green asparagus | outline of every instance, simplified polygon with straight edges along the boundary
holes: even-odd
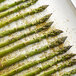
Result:
[[[48,64],[45,64],[47,65],[40,67],[42,68],[37,68],[37,70],[35,70],[31,72],[30,72],[23,76],[34,76],[39,73],[49,68],[49,67],[53,67],[51,66],[55,65],[60,62],[63,61],[67,60],[73,57],[74,56],[76,55],[74,54],[67,54],[62,56],[60,56],[62,57],[56,60],[57,61],[52,61]]]
[[[4,32],[0,32],[0,37],[2,37],[10,34],[21,30],[24,29],[29,28],[27,27],[35,26],[48,20],[49,18],[52,14],[47,14],[49,15],[45,15],[45,16],[38,20],[33,23],[28,24],[26,25],[22,25],[22,26],[11,29],[3,31]]]
[[[25,37],[34,33],[41,32],[43,30],[47,29],[51,26],[53,22],[48,22],[50,23],[43,24],[45,25],[41,27],[31,31],[29,33],[25,33],[25,32],[22,34],[18,36],[14,37],[11,37],[13,38],[6,40],[4,43],[4,41],[0,43],[0,48],[5,46],[18,40],[20,40],[20,39]]]
[[[4,0],[0,0],[0,3],[6,1]]]
[[[5,5],[4,7],[4,5],[0,7],[0,12],[4,11],[8,9],[21,3],[26,1],[28,0],[20,0],[11,4]],[[1,1],[2,1],[3,0],[1,0]]]
[[[47,50],[47,49],[52,48],[61,44],[65,41],[66,37],[61,37],[63,38],[59,38],[55,41],[54,41],[48,45],[44,45],[46,46],[39,48],[41,49],[35,49],[35,50],[30,52],[26,54],[23,54],[17,57],[11,59],[4,62],[0,63],[1,65],[0,66],[0,70],[4,69],[6,67],[18,62],[22,60],[27,59],[27,58],[40,53]],[[51,54],[50,58],[51,57],[52,57],[59,53],[62,53],[62,51],[64,52],[69,49],[71,48],[69,47],[64,47],[66,48],[62,48],[61,51],[59,49],[58,51],[60,52],[56,52],[56,54]],[[43,60],[44,60],[44,59],[43,58]]]
[[[22,6],[17,6],[16,8],[2,12],[1,14],[0,12],[0,18],[4,17],[13,13],[16,12],[20,11],[22,9],[30,6],[37,2],[39,0],[29,0],[31,1],[26,4],[20,5]]]
[[[76,64],[76,59],[71,59],[67,61],[64,61],[66,62],[62,64],[56,68],[52,69],[50,69],[46,71],[39,75],[36,76],[48,76],[54,73],[63,69],[71,66]],[[24,76],[28,76],[30,75],[26,75]]]
[[[63,47],[60,51],[59,50],[57,54],[56,51],[53,55],[51,54],[48,56],[44,58],[42,58],[39,60],[32,62],[31,62],[28,64],[22,66],[9,72],[2,75],[0,76],[11,76],[18,73],[31,67],[35,65],[43,62],[47,60],[48,60],[56,55],[63,53],[64,53],[64,51],[60,52],[62,49],[63,51]],[[49,69],[47,68],[51,67],[56,64],[62,61],[64,61],[73,57],[74,56],[76,55],[74,54],[67,54],[62,56],[60,56],[62,57],[56,60],[57,61],[52,61],[48,64],[40,68],[36,68],[38,69],[33,71],[35,72],[31,72],[27,74],[30,76],[34,76],[44,70]],[[66,46],[65,48],[66,52],[68,50]],[[69,46],[68,45],[68,47],[69,47]]]
[[[25,16],[32,15],[36,13],[42,12],[44,10],[48,7],[48,5],[45,5],[41,6],[37,8],[32,10],[32,11],[25,13],[17,15],[9,19],[8,19],[5,21],[0,22],[0,28],[4,26],[5,26],[10,23],[18,20],[25,17]]]
[[[71,75],[76,74],[76,69],[74,69],[70,71],[63,74],[62,76],[73,76]]]
[[[62,31],[57,29],[55,30],[47,32],[49,33],[44,32],[42,36],[35,38],[34,38],[31,40],[23,42],[20,43],[15,45],[16,46],[12,46],[2,50],[1,52],[0,50],[0,57],[2,57],[7,54],[12,52],[18,49],[20,49],[28,45],[41,41],[41,40],[46,38],[50,36],[55,36],[60,34],[61,32],[62,34]]]

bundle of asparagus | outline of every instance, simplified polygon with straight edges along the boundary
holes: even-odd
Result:
[[[0,18],[4,17],[11,14],[15,12],[17,12],[24,8],[26,8],[32,5],[38,1],[39,0],[31,0],[26,4],[25,4],[18,6],[15,8],[8,11],[8,10],[1,13],[0,14]],[[21,1],[22,1],[23,0],[21,0]]]
[[[55,36],[60,34],[61,32],[62,34],[62,31],[57,29],[56,30],[50,31],[47,33],[45,32],[42,36],[35,38],[34,38],[31,40],[24,42],[20,42],[22,43],[17,44],[14,46],[9,47],[0,51],[0,57],[2,57],[7,54],[12,52],[18,49],[22,49],[21,48],[34,43],[41,41],[41,40],[46,38],[50,36]],[[62,40],[62,43],[63,41],[65,38],[65,37],[59,40]],[[10,43],[10,42],[9,41],[9,43]],[[60,43],[60,42],[59,41],[59,43]]]
[[[74,56],[76,55],[73,54],[65,54],[67,55],[62,55],[61,58],[60,58],[55,61],[50,61],[52,62],[48,64],[39,68],[36,68],[38,69],[31,72],[25,74],[24,76],[34,76],[39,73],[43,71],[48,69],[48,68],[53,66],[54,65],[58,64],[58,63],[69,59]],[[47,74],[46,76],[48,76]]]
[[[54,73],[63,69],[67,67],[69,67],[76,64],[76,59],[71,59],[67,61],[66,61],[62,64],[56,68],[52,69],[50,69],[46,71],[41,74],[37,75],[38,76],[48,76]],[[24,76],[28,76],[30,75],[26,75]]]
[[[12,38],[5,41],[6,42],[1,42],[0,45],[0,47],[4,47],[5,46],[18,40],[27,36],[35,33],[40,32],[43,30],[47,29],[51,26],[53,22],[48,22],[50,23],[45,23],[44,26],[41,27],[31,31],[29,33],[25,33],[25,32],[22,34],[13,38],[12,36]]]
[[[52,48],[61,44],[64,43],[64,42],[66,38],[67,37],[61,37],[63,38],[58,38],[57,40],[52,42],[51,44],[47,45],[46,45],[43,47],[39,49],[35,49],[34,51],[30,52],[27,54],[23,54],[15,58],[9,60],[1,63],[0,68],[0,70],[15,63],[21,60],[26,59],[29,57],[33,56],[34,55],[42,52],[50,48]],[[71,47],[65,47],[67,48],[63,48],[61,51],[62,54],[62,51],[65,51]],[[52,56],[58,54],[58,51],[56,54],[52,54]],[[1,55],[3,54],[4,56],[4,51]],[[6,50],[6,52],[5,55],[7,52]],[[10,51],[10,50],[9,49],[9,51]]]
[[[73,76],[71,75],[76,74],[76,69],[74,69],[70,71],[63,74],[62,76]]]
[[[12,7],[24,2],[28,0],[20,0],[11,4],[9,4],[5,6],[1,6],[0,8],[0,12],[4,11]],[[0,1],[4,1],[5,0],[0,0]]]
[[[46,15],[38,20],[37,20],[34,22],[30,23],[26,25],[19,26],[15,28],[8,29],[4,31],[0,32],[0,36],[1,38],[8,35],[8,36],[13,33],[20,31],[32,26],[39,26],[37,25],[44,23],[44,22],[46,23],[42,25],[44,26],[40,26],[40,27],[30,31],[29,33],[22,33],[21,35],[10,38],[12,39],[8,39],[6,40],[1,42],[0,44],[0,48],[6,47],[6,46],[19,40],[27,36],[31,35],[35,33],[42,33],[42,35],[33,39],[29,40],[30,41],[21,42],[15,45],[13,45],[7,48],[0,50],[0,57],[2,57],[8,54],[9,53],[13,52],[26,46],[40,41],[43,39],[47,39],[45,38],[56,36],[63,32],[64,31],[62,31],[58,29],[54,29],[49,31],[47,30],[46,32],[46,29],[50,29],[49,28],[52,24],[54,22],[46,22],[52,14],[47,14],[49,15]],[[69,67],[75,64],[76,64],[76,59],[70,59],[76,55],[76,54],[64,54],[65,53],[72,47],[70,46],[64,46],[66,47],[61,47],[61,48],[57,50],[58,49],[53,50],[55,51],[51,53],[47,56],[45,56],[45,57],[38,60],[32,61],[34,62],[29,62],[28,64],[24,64],[21,66],[3,74],[0,74],[0,76],[12,76],[16,74],[21,72],[21,71],[29,69],[29,68],[39,64],[39,63],[43,64],[44,62],[53,58],[56,56],[60,55],[62,56],[60,57],[53,61],[53,60],[49,63],[44,66],[40,67],[39,67],[35,70],[32,71],[25,74],[24,76],[36,76],[34,75],[41,76],[48,76],[67,67]],[[9,59],[6,60],[8,61],[1,61],[0,64],[0,70],[4,70],[3,69],[8,67],[8,68],[12,65],[16,63],[18,63],[18,62],[33,56],[37,54],[39,54],[46,51],[51,48],[53,48],[60,45],[64,43],[67,37],[60,37],[62,38],[58,38],[52,42],[38,49],[36,49],[30,52],[23,54],[19,55],[16,57]],[[9,4],[5,6],[0,7],[0,18],[4,17],[15,12],[17,12],[22,9],[25,8],[26,8],[32,5],[38,1],[38,0],[20,0],[11,4]],[[6,25],[18,20],[25,17],[26,16],[31,15],[42,12],[43,11],[48,7],[48,5],[44,5],[42,6],[41,6],[29,12],[21,14],[22,15],[17,15],[5,21],[6,22],[2,21],[0,23],[0,28],[6,26]],[[74,69],[68,72],[63,74],[62,76],[71,76],[71,75],[76,73],[76,69]],[[58,64],[58,63],[62,62],[64,63],[62,65],[61,63],[58,67],[51,69],[49,68],[51,67]],[[20,6],[18,6],[10,10],[7,10],[8,9],[14,6],[15,6],[18,5]],[[23,3],[23,2],[27,1],[28,1],[27,3]],[[22,3],[24,4],[23,5],[19,5],[21,3]],[[7,11],[5,11],[6,9]],[[62,53],[63,55],[61,55]],[[0,0],[1,1],[3,0]],[[2,12],[3,11],[5,12]],[[50,70],[47,70],[48,69]]]
[[[42,12],[44,10],[48,7],[48,5],[45,5],[41,6],[37,8],[32,10],[32,11],[25,13],[17,15],[9,19],[4,22],[5,21],[0,22],[0,28],[10,23],[18,20],[25,17],[25,16],[32,15],[36,13]]]
[[[58,54],[55,53],[54,55],[50,54],[51,55],[44,57],[46,58],[40,58],[42,59],[32,62],[31,62],[28,64],[26,64],[20,67],[9,72],[2,75],[0,76],[11,76],[20,72],[34,66],[35,65],[36,65],[50,59],[51,58],[52,58],[56,55],[57,55],[61,54],[65,52],[63,49],[65,48],[66,52],[67,51],[69,50],[67,49],[69,46],[62,48],[58,51]],[[60,59],[58,59],[55,61],[50,61],[52,62],[40,68],[36,68],[38,69],[33,71],[34,72],[27,73],[27,75],[25,76],[29,75],[27,76],[34,76],[39,73],[49,68],[50,67],[51,67],[56,64],[62,61],[68,60],[69,59],[74,56],[76,55],[74,54],[65,54],[67,55],[62,55]],[[61,51],[62,51],[62,52],[61,53]]]
[[[19,27],[19,26],[15,28],[12,29],[12,28],[8,30],[1,32],[0,33],[0,37],[2,37],[10,34],[15,32],[20,31],[29,27],[33,26],[37,26],[39,24],[46,22],[52,14],[47,14],[49,15],[46,15],[38,20],[32,23],[26,25],[26,24]]]

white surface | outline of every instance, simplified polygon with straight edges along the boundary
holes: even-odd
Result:
[[[76,9],[76,0],[71,0],[73,4],[75,7]]]

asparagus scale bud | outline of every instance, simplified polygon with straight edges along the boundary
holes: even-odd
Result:
[[[18,62],[22,60],[27,59],[27,58],[40,53],[47,50],[47,49],[52,48],[61,44],[65,41],[65,39],[67,38],[63,37],[61,38],[60,38],[48,45],[44,45],[46,46],[39,48],[41,49],[35,49],[34,51],[30,52],[27,54],[23,54],[19,56],[14,58],[1,63],[0,62],[1,66],[0,64],[0,70],[1,70],[6,67]],[[60,53],[65,52],[69,49],[71,48],[69,47],[65,47],[63,48],[60,50],[59,50],[54,54],[55,53],[51,54],[52,55],[48,57],[48,58],[58,55]],[[43,60],[44,60],[44,59],[43,58]]]
[[[14,2],[15,3],[9,4],[5,6],[2,6],[0,7],[0,12],[4,11],[23,2],[27,1],[27,0],[19,0],[20,1]],[[2,1],[2,0],[1,0]],[[4,0],[3,1],[4,1]]]
[[[46,65],[41,67],[42,68],[36,68],[38,69],[31,72],[25,74],[24,76],[34,76],[39,73],[49,68],[49,67],[53,67],[51,66],[55,65],[60,62],[63,61],[67,60],[73,57],[74,56],[76,55],[74,54],[65,54],[67,55],[62,55],[61,58],[60,58],[55,61],[50,61],[52,62]]]
[[[49,15],[46,15],[40,19],[38,20],[33,23],[27,24],[28,25],[23,25],[19,27],[8,30],[1,32],[0,33],[0,37],[2,37],[10,34],[21,30],[24,29],[29,28],[27,27],[35,26],[48,20],[49,18],[52,14],[47,14]]]
[[[63,69],[71,66],[76,64],[76,59],[73,59],[69,60],[62,64],[58,67],[44,72],[40,75],[36,75],[39,76],[48,76],[54,73]]]
[[[41,58],[40,60],[36,60],[36,61],[31,62],[29,64],[26,64],[16,69],[15,69],[7,73],[6,73],[0,76],[10,76],[10,75],[12,76],[13,75],[18,73],[40,63],[44,62],[44,61],[46,61],[54,57],[54,56],[61,54],[69,50],[68,49],[70,49],[70,47],[68,46],[67,47],[64,47],[57,51],[57,52],[52,53],[44,58]],[[74,56],[74,54],[68,54],[63,56],[61,58],[56,60],[56,61],[52,61],[52,63],[50,63],[42,67],[42,68],[39,68],[37,70],[34,70],[34,72],[30,72],[30,73],[28,73],[26,76],[29,75],[29,76],[34,76],[36,74],[40,73],[41,71],[45,70],[53,65],[54,65],[60,62],[70,58]],[[63,50],[63,49],[65,49]],[[63,51],[61,52],[61,51]],[[68,47],[69,47],[69,48]],[[67,49],[68,48],[68,49]],[[65,57],[64,57],[65,56]]]
[[[63,74],[62,76],[73,76],[71,75],[76,74],[76,69],[74,69],[70,71]]]
[[[45,5],[41,6],[37,8],[32,10],[32,11],[18,15],[15,16],[9,19],[4,22],[5,21],[0,22],[0,28],[4,26],[5,26],[10,23],[18,20],[25,17],[25,16],[32,15],[36,13],[42,12],[44,10],[48,7],[48,5]]]
[[[41,36],[28,41],[24,42],[22,42],[14,46],[12,46],[8,48],[4,49],[1,51],[0,52],[0,57],[2,57],[7,54],[12,52],[18,49],[20,49],[28,45],[41,41],[41,40],[46,38],[50,36],[55,36],[60,34],[61,33],[63,32],[60,30],[53,30],[53,31],[46,33],[45,33]],[[62,41],[63,41],[63,40],[62,39]]]
[[[4,17],[11,14],[15,12],[17,12],[24,8],[26,8],[32,5],[38,1],[36,0],[31,0],[26,4],[24,4],[20,6],[17,6],[16,8],[2,12],[1,14],[0,12],[0,18]]]
[[[32,34],[39,32],[41,32],[43,30],[47,29],[51,26],[53,22],[48,22],[50,23],[43,24],[45,25],[37,29],[33,30],[28,33],[23,33],[20,35],[13,38],[12,36],[12,38],[7,40],[4,42],[0,43],[0,48],[5,46],[16,41],[20,40],[20,39]]]

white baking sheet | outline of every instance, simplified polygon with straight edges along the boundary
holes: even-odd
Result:
[[[29,11],[30,8],[35,8],[41,5],[45,5],[43,4],[48,5],[50,6],[43,12],[34,16],[30,17],[32,16],[30,16],[25,18],[25,19],[21,19],[16,22],[14,22],[9,25],[5,27],[6,28],[10,29],[12,26],[15,27],[17,27],[17,25],[21,25],[25,23],[29,23],[30,21],[29,17],[30,18],[31,18],[31,21],[37,19],[35,18],[39,18],[45,15],[45,14],[52,13],[53,13],[52,17],[48,20],[50,21],[54,21],[54,25],[53,23],[52,28],[57,28],[62,30],[65,32],[61,35],[64,36],[68,36],[67,41],[66,39],[65,45],[67,45],[68,44],[74,46],[70,49],[69,53],[70,52],[76,53],[76,11],[74,7],[72,5],[70,1],[71,0],[40,0],[34,5],[33,5],[25,10],[22,11]],[[8,55],[10,56],[6,56],[6,59],[13,58],[11,57],[16,56],[22,53],[20,52],[22,51],[17,50],[19,51],[13,53],[13,54]],[[6,2],[0,4],[2,5],[14,2],[14,1],[18,1],[16,0],[6,0]],[[3,19],[5,20],[10,17],[14,17],[12,16],[20,13],[23,13],[21,12],[18,13],[12,14],[12,15],[5,18]],[[28,46],[27,48],[24,49],[27,50],[31,50],[29,47],[35,46],[34,45],[30,45],[32,46]],[[46,40],[45,40],[38,45],[42,45],[43,47],[43,42],[47,44]],[[18,75],[14,75],[16,76],[20,76],[21,74],[25,72],[25,71],[20,74]],[[10,38],[8,36],[3,39],[5,39]],[[3,29],[0,29],[0,31],[4,30],[4,27]],[[39,57],[33,57],[37,59]],[[74,68],[76,68],[76,66],[71,67]],[[3,72],[7,71],[5,70],[3,71],[1,72]],[[56,76],[60,75],[58,74],[56,74]],[[38,46],[37,44],[36,49]],[[24,53],[24,52],[25,51],[21,52]],[[32,48],[33,49],[36,47]],[[24,20],[26,19],[26,21]],[[4,57],[3,59],[5,59]],[[33,59],[32,57],[31,59]]]
[[[71,1],[73,4],[76,9],[76,0],[71,0]]]

